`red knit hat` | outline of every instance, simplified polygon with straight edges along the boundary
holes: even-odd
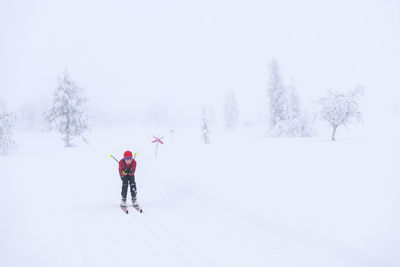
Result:
[[[125,151],[124,154],[124,159],[132,159],[132,152],[130,151]]]

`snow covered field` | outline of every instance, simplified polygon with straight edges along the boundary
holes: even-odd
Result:
[[[160,147],[158,158],[154,158],[153,129],[134,127],[92,131],[89,137],[90,143],[66,149],[57,135],[45,133],[17,133],[15,138],[21,148],[14,155],[0,157],[0,266],[175,266],[341,266],[400,266],[399,246],[400,203],[399,132],[387,132],[356,137],[339,134],[337,142],[330,142],[329,137],[278,139],[265,137],[262,129],[250,128],[231,133],[214,134],[210,145],[200,144],[200,129],[177,129],[173,145],[167,137],[166,144]],[[143,215],[132,210],[127,216],[118,208],[121,184],[117,171],[116,163],[109,155],[121,158],[123,152],[128,149],[138,153],[136,178],[139,200],[144,210]],[[158,131],[167,136],[168,129]]]

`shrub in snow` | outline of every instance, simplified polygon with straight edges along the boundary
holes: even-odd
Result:
[[[307,137],[314,136],[315,132],[313,128],[314,121],[315,121],[314,117],[304,112],[302,112],[296,116],[283,120],[278,121],[275,126],[270,132],[273,136],[277,136],[282,137],[282,136],[289,137]]]
[[[316,115],[315,114],[313,115],[304,111],[302,111],[299,115],[299,116],[295,118],[293,123],[295,131],[295,135],[294,136],[306,137],[310,137],[315,135],[315,131],[313,127],[316,119]]]
[[[71,140],[75,137],[81,137],[85,142],[86,140],[83,135],[84,132],[89,129],[88,122],[88,116],[84,110],[84,105],[88,100],[82,96],[82,88],[78,87],[76,83],[71,80],[67,72],[65,72],[62,77],[58,79],[58,87],[54,95],[53,106],[43,114],[44,122],[49,130],[55,130],[64,136],[63,140],[66,146],[71,146]]]
[[[342,125],[346,126],[347,124],[352,122],[361,120],[361,113],[359,109],[359,101],[363,94],[363,89],[360,85],[353,90],[346,94],[335,92],[329,91],[326,97],[321,98],[319,102],[322,106],[321,115],[323,119],[329,123],[332,127],[332,133],[331,138],[334,142],[336,133],[338,127]]]
[[[227,94],[225,102],[224,114],[224,118],[225,126],[228,130],[234,130],[236,127],[239,117],[239,108],[236,99],[236,97],[233,91],[232,91]]]
[[[4,154],[9,152],[13,150],[16,146],[16,144],[13,138],[12,134],[12,130],[16,120],[14,115],[12,113],[0,112],[0,153]]]

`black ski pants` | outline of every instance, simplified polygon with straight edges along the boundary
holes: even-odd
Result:
[[[136,199],[136,194],[137,190],[136,187],[135,176],[133,175],[127,175],[125,176],[121,176],[122,184],[122,189],[121,196],[123,197],[121,198],[126,200],[127,196],[128,186],[130,186],[130,191],[132,199]]]

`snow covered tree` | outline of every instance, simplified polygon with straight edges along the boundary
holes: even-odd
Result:
[[[208,120],[207,117],[207,113],[205,108],[203,108],[202,113],[202,128],[201,126],[202,134],[202,138],[205,144],[209,144],[210,142],[209,133],[210,133]]]
[[[293,118],[301,116],[300,100],[299,96],[298,96],[296,87],[293,78],[291,82],[286,88],[287,98],[287,100],[285,101],[287,105],[286,110],[287,108],[287,117],[289,118]]]
[[[364,90],[360,85],[353,90],[346,94],[342,94],[337,92],[328,91],[327,96],[320,99],[320,103],[322,107],[321,114],[322,118],[329,123],[332,127],[332,132],[331,139],[335,142],[337,128],[342,125],[346,126],[347,124],[352,122],[361,120],[361,113],[359,109],[359,101],[363,94]]]
[[[274,58],[269,65],[269,77],[268,92],[268,96],[270,111],[270,130],[273,130],[276,126],[278,122],[287,119],[285,108],[285,88],[283,82],[283,77],[282,79],[280,68],[277,61]]]
[[[275,59],[270,62],[269,83],[267,92],[268,94],[270,119],[269,126],[270,133],[274,136],[283,137],[281,136],[291,137],[298,136],[303,137],[313,135],[312,125],[313,121],[311,116],[310,116],[300,109],[300,102],[293,79],[289,86],[285,86],[281,73],[280,68],[276,60]]]
[[[236,99],[235,93],[232,91],[227,94],[226,98],[225,103],[224,115],[225,127],[230,130],[234,130],[236,127],[239,117],[239,108]]]
[[[43,114],[44,121],[48,129],[57,131],[64,136],[63,140],[66,146],[71,146],[71,140],[75,137],[81,137],[86,142],[83,133],[89,129],[88,120],[88,116],[84,109],[84,105],[88,100],[82,96],[83,90],[74,82],[70,78],[67,72],[65,72],[62,77],[58,79],[58,87],[55,92],[54,97],[53,106]]]
[[[16,144],[13,138],[12,131],[13,128],[15,124],[16,119],[14,115],[12,113],[8,113],[4,111],[0,110],[0,153],[4,154],[9,152],[13,150],[16,146]]]

